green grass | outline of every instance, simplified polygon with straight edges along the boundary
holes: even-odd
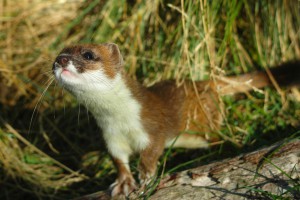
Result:
[[[7,158],[0,160],[0,175],[1,179],[0,199],[64,199],[105,189],[115,180],[116,172],[101,140],[100,131],[93,119],[81,105],[79,114],[77,102],[53,83],[48,89],[33,118],[31,131],[28,130],[34,107],[38,103],[40,96],[51,73],[51,64],[55,56],[65,46],[78,43],[88,43],[114,42],[119,45],[125,60],[125,67],[129,74],[147,86],[164,79],[175,79],[179,84],[182,79],[200,80],[215,79],[225,74],[232,75],[269,67],[285,61],[300,58],[299,34],[300,19],[297,5],[298,1],[248,1],[229,0],[208,2],[203,0],[191,1],[157,1],[136,3],[131,1],[87,1],[83,3],[53,4],[49,5],[44,1],[38,1],[33,5],[19,4],[18,10],[8,2],[3,4],[3,23],[1,24],[0,51],[3,55],[0,59],[1,92],[0,97],[1,120],[0,125],[0,137],[6,148],[12,151],[9,155],[18,161],[19,166],[14,162],[6,163]],[[220,133],[222,143],[208,150],[186,150],[180,149],[167,151],[161,160],[158,175],[179,171],[215,160],[236,155],[243,152],[252,150],[285,138],[299,130],[300,104],[297,100],[297,92],[286,92],[282,89],[266,88],[263,94],[255,92],[233,96],[220,97],[226,108],[224,112],[226,119]],[[131,166],[136,177],[137,173],[136,165],[139,159],[135,158]],[[156,180],[146,195],[150,195],[158,182]],[[38,173],[31,172],[37,168],[45,169]],[[77,172],[90,178],[84,180]],[[1,146],[0,153],[5,153]],[[23,172],[19,169],[29,169]]]
[[[260,177],[264,177],[266,176],[260,174],[260,170],[262,165],[269,164],[270,166],[268,170],[272,171],[271,168],[272,168],[280,172],[280,175],[275,175],[271,174],[271,176],[267,177],[269,179],[268,183],[276,184],[278,187],[276,192],[272,192],[263,190],[262,187],[252,186],[253,185],[246,186],[246,188],[260,198],[267,199],[281,200],[286,199],[296,199],[300,198],[300,190],[299,173],[297,170],[298,167],[297,164],[294,166],[290,172],[290,174],[286,172],[279,166],[278,166],[271,161],[270,158],[285,145],[285,144],[296,136],[299,140],[299,135],[300,131],[298,131],[288,138],[286,138],[284,143],[277,148],[273,150],[271,154],[265,157],[260,165],[256,170],[256,172],[254,175],[254,179]]]

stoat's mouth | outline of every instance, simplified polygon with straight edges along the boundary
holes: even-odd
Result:
[[[69,61],[67,65],[62,67],[59,63],[54,63],[54,67],[53,71],[56,79],[60,84],[66,86],[67,88],[71,87],[73,88],[74,86],[82,83],[82,78],[78,73],[75,66],[73,65],[72,61]]]
[[[55,63],[55,67],[54,71],[56,75],[70,77],[78,77],[79,74],[77,70],[72,61],[70,61],[65,65],[67,66],[62,66],[58,63]]]
[[[73,78],[74,77],[78,77],[77,74],[68,69],[64,68],[63,68],[60,74],[62,76]]]

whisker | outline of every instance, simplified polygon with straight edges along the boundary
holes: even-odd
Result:
[[[46,86],[51,79],[52,79],[53,82],[54,78],[55,80],[54,75],[51,76],[47,78],[49,79],[47,79],[41,84],[44,86]]]
[[[54,102],[53,106],[54,104],[54,120],[56,117],[56,103]],[[57,88],[57,82],[55,82],[54,89],[55,92]]]
[[[107,86],[112,86],[110,85],[112,84],[107,81],[100,78],[102,77],[97,77],[96,75],[92,74],[86,74],[82,77],[85,78],[86,81],[88,81],[85,76],[87,76],[91,78],[95,79],[104,84]],[[94,84],[97,84],[93,82],[92,84],[96,85]]]
[[[66,115],[66,107],[65,98],[63,98],[64,96],[65,87],[63,86],[62,85],[61,94],[63,100],[63,104],[64,116]]]
[[[84,74],[87,76],[96,80],[109,87],[111,86],[111,83],[103,79],[100,78],[102,77],[99,77],[93,74]],[[89,80],[89,83],[91,83],[96,86],[96,82],[90,82]],[[87,77],[82,76],[87,80],[88,81],[86,78]]]
[[[80,105],[82,104],[79,103],[78,107],[79,107],[78,111],[77,122],[79,124],[77,124],[79,127],[80,115],[80,110],[81,106]]]
[[[89,110],[88,109],[86,100],[84,101],[85,103],[86,113],[87,115],[88,123],[90,123],[89,114]]]
[[[40,96],[38,100],[38,101],[35,106],[31,117],[30,122],[28,133],[29,134],[31,130],[34,117],[41,104],[41,101],[45,95],[46,92],[54,80],[54,77],[50,77],[52,78],[49,78],[47,82],[45,83],[46,85],[48,81],[48,84]]]
[[[49,70],[42,72],[41,75],[53,75],[52,72],[52,70]]]

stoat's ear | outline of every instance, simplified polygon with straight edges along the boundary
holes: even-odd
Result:
[[[103,45],[107,48],[108,48],[110,56],[110,61],[119,67],[122,67],[124,63],[123,58],[118,47],[119,46],[113,43],[104,43]]]

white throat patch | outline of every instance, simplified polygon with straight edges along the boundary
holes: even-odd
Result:
[[[60,83],[72,92],[77,98],[79,102],[86,106],[88,110],[92,113],[96,120],[98,125],[102,128],[104,138],[106,142],[109,152],[115,157],[120,159],[124,162],[128,161],[129,156],[133,153],[146,148],[149,143],[149,138],[143,127],[140,114],[141,112],[141,105],[132,95],[130,90],[125,83],[120,74],[117,74],[113,79],[109,78],[100,70],[93,70],[82,73],[78,73],[71,60],[66,69],[70,71],[70,73],[64,73],[61,68],[55,71],[55,74]]]

